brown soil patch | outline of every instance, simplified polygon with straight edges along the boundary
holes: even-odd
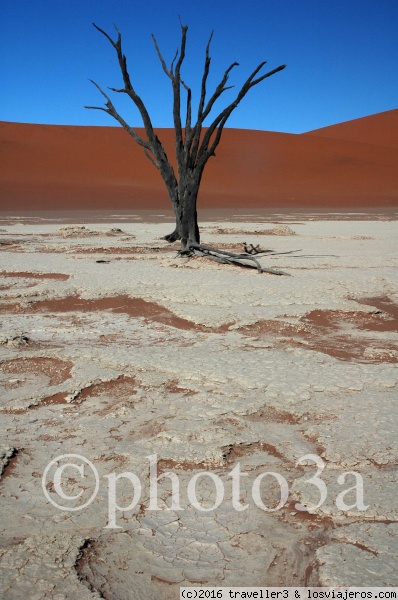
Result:
[[[361,311],[350,311],[350,312],[335,310],[337,311],[325,310],[315,310],[300,319],[301,322],[308,323],[318,329],[328,329],[334,331],[340,330],[343,324],[347,324],[357,329],[369,331],[394,332],[398,332],[398,317],[394,318],[389,315],[374,313],[368,313]]]
[[[184,330],[199,331],[215,331],[202,325],[195,324],[191,321],[179,317],[166,308],[156,303],[146,301],[141,298],[132,298],[126,295],[108,297],[95,299],[84,299],[77,296],[70,296],[63,298],[41,301],[32,303],[27,307],[16,304],[4,304],[0,305],[0,312],[25,313],[37,313],[41,312],[54,313],[81,312],[92,312],[110,310],[116,313],[122,313],[135,318],[144,318],[148,321],[153,322],[158,322],[173,327]],[[225,331],[229,325],[218,328],[220,332]]]
[[[301,510],[296,509],[296,502],[290,502],[283,507],[285,519],[286,520],[292,520],[289,517],[293,517],[293,520],[297,521],[311,522],[319,526],[321,526],[324,531],[326,536],[326,531],[330,528],[334,528],[335,525],[331,517],[324,516],[317,513],[310,513],[309,511]],[[290,514],[287,518],[286,510]],[[312,530],[311,526],[309,529]]]
[[[293,425],[297,424],[301,422],[301,418],[287,411],[283,411],[276,409],[272,407],[266,407],[253,414],[247,416],[250,420],[257,421],[262,421],[278,423],[287,423]]]
[[[0,274],[1,277],[25,278],[38,279],[50,279],[63,280],[67,280],[71,277],[65,274],[59,273],[44,273],[22,272],[6,272],[2,271]]]
[[[135,378],[122,375],[117,378],[109,381],[106,381],[91,385],[83,389],[76,397],[74,401],[79,403],[86,399],[106,395],[115,398],[127,398],[136,393],[136,382]]]
[[[278,450],[274,445],[264,442],[255,442],[253,443],[246,443],[238,444],[230,446],[223,448],[224,452],[225,461],[228,465],[243,457],[254,454],[256,452],[265,452],[270,455],[281,460],[285,460],[285,457]]]
[[[171,459],[162,459],[157,462],[157,470],[159,474],[172,470],[181,470],[188,471],[203,470],[207,470],[212,467],[207,463],[197,463],[190,461],[179,461]]]
[[[305,439],[309,441],[314,447],[316,451],[316,453],[319,457],[323,457],[325,453],[325,449],[320,443],[316,435],[314,434],[310,434],[306,431],[302,431],[302,433]]]
[[[373,329],[379,331],[398,331],[398,305],[393,302],[386,296],[379,297],[363,298],[356,301],[360,304],[363,304],[373,306],[377,309],[385,313],[390,319],[385,321],[386,326],[387,324],[389,329]]]
[[[0,364],[0,370],[5,373],[16,374],[32,373],[35,374],[43,374],[49,378],[49,385],[59,385],[67,380],[71,377],[71,370],[74,365],[69,361],[65,361],[55,358],[18,358]]]
[[[16,410],[9,410],[6,412],[27,412],[27,410],[37,409],[48,406],[65,405],[75,406],[80,403],[89,398],[99,397],[105,395],[110,397],[111,401],[102,402],[103,407],[96,411],[97,414],[104,415],[114,410],[116,406],[125,400],[136,394],[136,389],[132,387],[135,385],[135,378],[122,375],[115,379],[88,386],[78,393],[73,400],[68,399],[68,392],[60,392],[44,399],[39,404],[30,406],[28,409]]]
[[[177,393],[184,394],[184,396],[187,396],[197,394],[198,392],[194,390],[192,390],[188,388],[183,388],[178,386],[179,382],[179,380],[173,380],[167,383],[166,388],[165,388],[168,392],[173,393]]]
[[[358,300],[359,304],[365,304],[376,307],[374,312],[329,310],[325,309],[312,311],[301,318],[297,324],[276,320],[260,321],[252,325],[240,328],[239,332],[252,337],[278,338],[281,344],[291,345],[324,353],[340,360],[373,363],[398,363],[398,344],[384,340],[358,336],[358,331],[379,332],[398,332],[398,306],[385,296],[380,298],[369,298]]]
[[[170,581],[163,578],[159,577],[155,575],[152,575],[151,578],[152,581],[156,581],[164,584],[176,586],[176,582],[174,581]],[[207,581],[205,582],[200,582],[203,583],[207,583]]]
[[[378,556],[379,554],[380,553],[375,550],[374,550],[370,547],[357,541],[350,540],[346,539],[342,539],[341,537],[331,537],[331,541],[336,541],[338,542],[352,545],[358,548],[363,551],[371,553],[375,556]]]
[[[11,408],[4,408],[0,409],[0,412],[4,414],[24,414],[32,407],[27,407],[29,408],[21,408],[17,409]]]
[[[239,332],[252,336],[276,336],[287,337],[305,333],[306,329],[303,325],[293,324],[280,320],[261,320],[254,324],[239,328]]]
[[[66,398],[68,394],[65,392],[60,392],[58,393],[53,395],[46,398],[38,404],[37,405],[33,405],[29,407],[29,410],[33,409],[37,409],[46,406],[59,405],[68,404],[67,398]]]
[[[338,330],[343,322],[351,324],[358,329],[370,331],[398,332],[398,306],[387,297],[383,297],[364,298],[355,301],[363,305],[375,306],[375,310],[370,312],[359,311],[319,310],[312,311],[300,319],[301,322],[310,324],[318,328]]]

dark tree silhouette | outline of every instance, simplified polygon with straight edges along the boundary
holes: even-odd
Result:
[[[180,254],[188,254],[196,251],[209,253],[211,249],[201,245],[197,216],[197,198],[204,169],[210,157],[215,156],[215,151],[220,141],[224,127],[229,117],[249,91],[252,88],[267,78],[284,69],[284,64],[264,74],[259,73],[267,62],[261,62],[248,77],[231,103],[215,116],[206,128],[203,123],[212,113],[215,103],[225,91],[234,86],[226,86],[230,73],[239,63],[234,62],[227,68],[220,82],[209,97],[207,93],[207,81],[211,64],[210,49],[213,31],[206,46],[205,57],[196,120],[193,124],[192,91],[182,78],[181,71],[186,52],[187,26],[180,22],[181,28],[181,41],[170,67],[167,66],[154,35],[152,37],[163,70],[171,82],[173,95],[173,116],[175,136],[175,151],[177,166],[177,175],[166,154],[164,147],[155,132],[147,108],[133,86],[127,66],[127,60],[122,49],[122,35],[115,25],[117,36],[116,42],[104,31],[94,24],[95,28],[106,37],[116,52],[124,86],[120,89],[108,88],[114,92],[126,94],[134,103],[141,116],[147,139],[140,136],[124,119],[116,109],[109,96],[96,82],[92,82],[106,99],[105,107],[87,106],[86,108],[104,111],[110,115],[129,133],[136,143],[140,145],[148,158],[159,171],[167,188],[176,219],[175,230],[164,238],[170,242],[181,240]],[[218,252],[218,259],[222,262],[240,262],[242,256]],[[182,119],[182,87],[185,91],[186,103],[184,119]],[[253,259],[258,269],[259,263]]]

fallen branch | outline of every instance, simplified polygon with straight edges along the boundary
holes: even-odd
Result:
[[[252,255],[254,254],[258,254],[271,252],[272,251],[268,250],[261,249],[259,244],[255,246],[252,243],[248,244],[245,242],[243,242],[243,246],[246,254],[247,253]]]
[[[196,255],[208,258],[217,262],[224,264],[234,264],[241,267],[257,269],[258,273],[268,273],[276,275],[291,275],[284,271],[264,267],[259,263],[259,259],[271,256],[273,257],[281,255],[291,255],[291,258],[330,257],[337,257],[337,255],[311,255],[295,254],[303,251],[300,249],[278,252],[270,250],[261,250],[259,246],[247,248],[250,251],[243,253],[235,253],[228,251],[218,249],[211,246],[201,244],[191,243],[189,250],[178,251],[179,256],[192,256]]]
[[[310,254],[306,255],[292,256],[292,258],[311,258],[328,257],[333,257],[338,258],[338,255],[308,255]]]
[[[205,245],[192,243],[188,251],[179,252],[180,255],[191,256],[195,255],[203,256],[220,263],[227,264],[234,264],[246,268],[253,268],[257,269],[258,273],[268,273],[276,275],[289,275],[288,273],[279,270],[262,267],[257,259],[261,258],[261,254],[270,254],[269,252],[256,254],[256,259],[252,254],[246,253],[234,253],[222,250]]]

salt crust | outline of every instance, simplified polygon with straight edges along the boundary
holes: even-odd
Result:
[[[30,288],[28,278],[8,277],[4,302],[25,305],[23,312],[6,312],[0,332],[5,341],[23,333],[33,342],[22,347],[4,343],[0,348],[1,359],[50,357],[74,363],[70,379],[52,386],[44,373],[0,373],[2,417],[3,503],[1,563],[4,598],[100,598],[175,598],[178,585],[298,585],[306,580],[324,585],[397,585],[395,565],[398,553],[396,483],[397,446],[396,363],[343,361],[271,335],[266,339],[243,336],[239,328],[263,320],[278,319],[293,323],[314,309],[358,311],[356,299],[386,296],[397,303],[396,221],[304,221],[288,225],[296,235],[287,236],[250,234],[268,228],[262,224],[205,223],[204,243],[238,244],[249,239],[280,252],[301,249],[301,253],[264,258],[262,264],[290,272],[293,277],[275,277],[195,259],[181,259],[163,249],[164,224],[86,224],[81,236],[78,228],[61,233],[59,224],[34,226],[21,224],[5,227],[4,239],[19,239],[18,245],[2,252],[2,270],[9,272],[47,272],[70,274],[70,280],[36,280]],[[145,491],[140,511],[125,512],[119,531],[103,530],[107,520],[107,489],[103,485],[93,504],[78,513],[60,512],[45,500],[39,480],[47,463],[58,455],[77,452],[94,462],[101,476],[111,472],[132,471],[146,482],[148,475],[148,456],[156,453],[168,468],[178,473],[182,490],[197,469],[210,468],[225,482],[226,499],[218,509],[205,514],[189,507],[182,511],[145,511]],[[208,327],[209,331],[184,330],[115,312],[41,313],[28,310],[37,301],[74,295],[89,299],[125,295],[157,303],[183,318]],[[279,472],[289,482],[289,507],[271,514],[253,506],[240,513],[232,510],[228,473],[239,460],[250,481],[265,471]],[[342,487],[336,478],[346,471],[356,471],[363,476],[366,510],[339,511],[335,501],[339,493],[353,484],[350,478]],[[306,480],[314,474],[314,465],[294,466],[304,454],[318,454],[325,462],[324,480],[328,490],[327,502],[315,510],[320,492]],[[215,499],[211,482],[203,477],[197,493],[206,504]],[[278,500],[278,487],[270,477],[264,490],[270,505]],[[376,333],[377,340],[398,341],[395,333]],[[297,501],[309,507],[308,519],[293,507]],[[170,490],[166,480],[158,485],[164,502]],[[95,392],[100,381],[111,381],[109,391]],[[215,329],[227,323],[230,329],[218,334]],[[123,248],[123,254],[107,252],[107,248]],[[124,232],[109,235],[109,231],[120,226]],[[101,257],[111,261],[107,265],[94,262]],[[123,385],[120,375],[135,381]],[[212,233],[222,226],[229,234]],[[250,485],[242,494],[250,501]],[[131,489],[124,488],[127,503]]]

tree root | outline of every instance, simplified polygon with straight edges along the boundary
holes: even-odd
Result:
[[[177,230],[174,230],[173,232],[169,234],[164,236],[162,239],[166,240],[167,242],[172,243],[176,241],[181,239],[181,237]]]
[[[203,256],[220,263],[237,265],[246,268],[252,268],[257,269],[258,273],[268,273],[276,275],[290,275],[289,273],[282,271],[261,266],[258,259],[265,255],[287,254],[298,251],[282,252],[283,253],[268,251],[262,253],[259,252],[254,256],[248,253],[242,253],[238,254],[211,247],[206,245],[191,243],[188,249],[178,252],[182,256],[192,256],[194,255]]]

